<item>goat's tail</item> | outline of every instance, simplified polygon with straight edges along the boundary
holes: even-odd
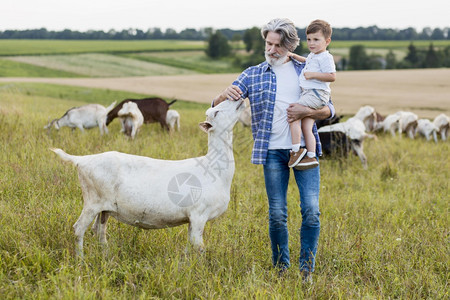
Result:
[[[171,105],[177,101],[177,99],[175,99],[169,103],[168,104],[169,107]]]
[[[68,154],[61,149],[57,148],[50,148],[50,150],[56,153],[63,161],[68,162],[75,163],[75,156]]]
[[[106,108],[106,115],[111,111],[113,110],[116,104],[116,101],[113,102],[113,103]]]

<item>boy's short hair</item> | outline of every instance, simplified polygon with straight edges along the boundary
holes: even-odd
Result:
[[[326,21],[318,19],[311,22],[306,29],[306,34],[316,33],[320,31],[321,31],[326,39],[331,38],[332,33],[332,29],[330,24],[327,22]]]

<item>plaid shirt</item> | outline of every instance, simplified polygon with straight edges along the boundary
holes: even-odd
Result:
[[[239,87],[243,93],[242,98],[249,98],[252,114],[252,131],[254,142],[251,161],[255,164],[265,164],[267,155],[271,131],[272,129],[273,113],[275,105],[276,89],[276,76],[267,62],[264,62],[258,65],[250,67],[243,71],[233,84]],[[313,132],[316,139],[316,152],[318,156],[322,156],[322,149],[316,125],[314,123]],[[305,65],[293,59],[294,66],[298,76]],[[333,117],[335,113],[333,104],[329,100],[329,107]]]

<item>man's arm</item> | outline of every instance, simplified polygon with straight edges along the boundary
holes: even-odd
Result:
[[[317,120],[327,119],[334,115],[334,105],[332,110],[329,104],[320,109],[314,109],[304,106],[300,104],[294,103],[295,104],[290,104],[287,110],[288,122],[292,122],[307,117]],[[331,105],[332,106],[332,102],[329,102]]]

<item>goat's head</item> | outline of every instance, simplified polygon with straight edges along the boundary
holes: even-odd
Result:
[[[51,128],[54,124],[54,127],[58,130],[59,130],[58,119],[53,119],[53,120],[48,123],[48,124],[44,126],[44,129],[48,129],[49,132]]]
[[[207,133],[214,130],[222,132],[232,130],[238,119],[240,115],[245,108],[244,99],[237,100],[239,101],[227,100],[222,102],[218,105],[214,107],[210,108],[206,111],[206,121],[200,123],[199,125],[202,130]]]

